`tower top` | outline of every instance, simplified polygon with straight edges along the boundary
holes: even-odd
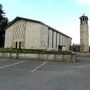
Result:
[[[80,24],[88,24],[88,17],[83,14],[80,18]]]
[[[87,15],[86,17],[84,13],[80,18],[80,20],[88,20],[88,19]]]

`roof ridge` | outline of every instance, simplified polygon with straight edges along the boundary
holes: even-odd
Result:
[[[40,21],[31,19],[26,18],[17,16],[14,20],[11,21],[5,29],[6,29],[17,21],[20,20],[30,21],[34,22],[39,23],[48,27],[48,28],[53,30],[63,35],[72,39],[72,38],[65,34],[57,30],[46,24]]]

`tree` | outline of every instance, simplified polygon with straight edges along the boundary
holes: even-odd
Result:
[[[8,23],[8,20],[6,16],[5,18],[5,14],[3,10],[2,9],[2,5],[0,3],[0,47],[4,47],[5,35],[5,29]]]

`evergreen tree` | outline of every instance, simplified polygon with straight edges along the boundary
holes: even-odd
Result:
[[[4,16],[5,14],[3,10],[2,9],[2,5],[0,3],[0,47],[4,47],[5,35],[5,27],[6,27],[8,23],[8,19],[5,17]]]

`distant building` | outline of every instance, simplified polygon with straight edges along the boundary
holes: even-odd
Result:
[[[74,45],[70,46],[70,51],[79,52],[80,52],[80,45],[72,44]]]
[[[72,38],[64,34],[49,26],[39,21],[28,19],[20,17],[16,17],[12,22],[10,22],[6,29],[5,36],[5,48],[14,48],[29,49],[40,49],[55,50],[64,50],[68,51],[69,49],[70,44],[71,46],[71,42]]]
[[[80,45],[71,45],[70,47],[70,51],[79,52],[80,52]],[[90,51],[90,46],[89,48],[89,53]]]

